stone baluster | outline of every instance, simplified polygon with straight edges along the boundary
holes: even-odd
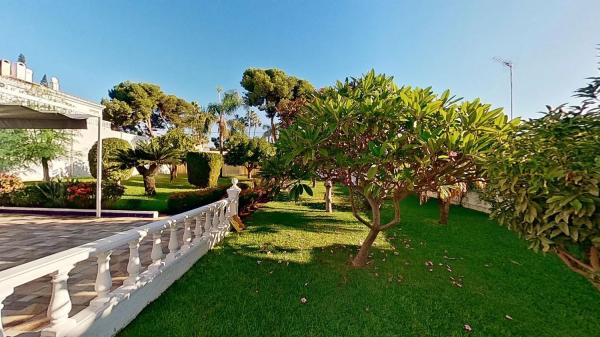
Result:
[[[50,325],[45,330],[53,331],[57,332],[66,330],[74,324],[74,321],[68,317],[72,307],[72,305],[68,289],[67,282],[69,277],[68,273],[74,268],[73,264],[62,268],[51,274],[52,278],[51,282],[52,286],[52,292],[50,302],[47,311],[47,316],[50,321]]]
[[[215,205],[213,209],[213,215],[212,219],[211,228],[210,226],[211,231],[216,230],[218,226],[219,222],[219,217],[220,207],[217,205]]]
[[[0,292],[0,337],[6,337],[6,335],[3,328],[2,321],[2,310],[4,306],[3,302],[7,297],[13,293],[14,289],[10,289],[6,288],[8,289],[1,289]]]
[[[141,268],[141,264],[139,255],[139,251],[140,241],[143,239],[144,235],[139,235],[141,236],[137,239],[129,242],[129,258],[127,267],[128,277],[124,282],[125,285],[130,286],[137,286],[139,281],[139,276]]]
[[[192,235],[191,224],[192,220],[188,217],[189,218],[184,219],[184,227],[183,240],[183,244],[182,249],[185,250],[189,249],[191,245],[192,239]]]
[[[163,257],[162,242],[162,229],[160,231],[153,233],[153,244],[151,252],[152,265],[148,268],[154,271],[158,270],[161,266]]]
[[[95,290],[97,293],[97,297],[91,301],[90,305],[102,305],[106,303],[109,299],[108,295],[111,289],[112,285],[112,279],[110,271],[110,259],[112,252],[111,250],[105,252],[101,252],[97,254],[97,262],[98,268],[95,286]]]
[[[226,213],[227,205],[224,203],[221,207],[219,214],[219,229],[225,226],[225,222],[226,218],[225,213]]]
[[[165,262],[168,263],[174,260],[179,249],[179,242],[177,236],[177,223],[176,221],[172,221],[170,225],[170,236],[168,245],[169,253],[167,254]]]
[[[203,229],[204,224],[204,220],[202,216],[203,214],[206,218],[208,216],[207,212],[203,212],[205,213],[200,214],[195,217],[195,224],[194,237],[193,242],[195,243],[199,241],[201,237],[204,233],[204,227]]]

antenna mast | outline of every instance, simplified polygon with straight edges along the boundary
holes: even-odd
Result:
[[[505,60],[494,56],[493,60],[499,63],[509,69],[510,79],[510,118],[513,119],[513,62],[510,60]]]

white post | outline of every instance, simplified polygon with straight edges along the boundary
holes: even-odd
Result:
[[[6,288],[8,289],[2,289],[0,293],[0,337],[6,337],[6,335],[3,328],[2,321],[1,316],[2,318],[1,312],[4,306],[3,301],[10,295],[11,295],[14,289],[10,289]]]
[[[98,129],[97,152],[97,161],[96,166],[97,164],[96,181],[96,217],[101,219],[101,212],[102,190],[101,188],[102,184],[102,128],[103,118],[101,113],[98,119]]]
[[[102,305],[108,301],[108,295],[111,289],[112,285],[112,278],[110,272],[110,256],[113,251],[109,251],[98,253],[97,258],[98,269],[97,274],[95,286],[95,290],[97,293],[97,297],[91,301],[90,305]]]
[[[230,187],[227,191],[229,203],[229,215],[232,216],[237,215],[238,213],[239,195],[242,189],[237,186],[238,180],[237,178],[233,178],[232,181],[232,187]]]

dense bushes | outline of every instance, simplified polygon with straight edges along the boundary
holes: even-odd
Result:
[[[107,138],[102,140],[103,153],[102,157],[103,167],[102,174],[104,180],[119,182],[126,180],[131,176],[131,168],[123,169],[120,168],[118,163],[113,160],[118,151],[122,150],[125,151],[131,148],[131,145],[125,140],[117,138]],[[97,141],[92,147],[88,153],[88,163],[92,177],[96,178],[97,168],[96,164],[97,160]]]
[[[218,186],[218,187],[186,192],[174,193],[170,195],[167,201],[167,214],[176,214],[209,204],[222,199],[226,196],[226,191],[230,186]]]
[[[95,182],[80,182],[76,180],[69,180],[65,181],[58,179],[32,185],[24,186],[9,193],[0,193],[0,205],[5,206],[28,207],[39,207],[60,208],[64,207],[75,208],[93,208],[95,204],[96,194],[96,186]],[[102,203],[104,207],[109,207],[124,194],[125,188],[115,182],[103,182],[102,187]]]
[[[13,192],[23,187],[23,184],[20,178],[15,175],[3,173],[0,173],[0,194],[9,193]]]
[[[177,214],[221,200],[227,196],[227,190],[231,185],[221,185],[221,186],[194,191],[175,193],[170,195],[167,201],[167,214]],[[240,198],[239,196],[240,209],[251,201],[258,200],[257,195],[253,194],[254,190],[248,183],[241,182],[237,186],[241,189]]]
[[[219,174],[223,164],[223,156],[217,153],[203,152],[188,152],[186,158],[189,183],[201,188],[213,187],[217,186]]]

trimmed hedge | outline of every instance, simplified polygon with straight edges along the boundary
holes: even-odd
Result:
[[[180,213],[215,202],[224,198],[227,194],[226,192],[229,186],[221,186],[214,188],[210,188],[194,191],[175,193],[171,194],[167,201],[167,207],[166,214],[176,214]]]
[[[203,152],[188,152],[186,158],[188,179],[189,183],[201,188],[213,188],[217,186],[219,175],[224,162],[222,154],[217,153]]]
[[[103,161],[103,172],[102,170],[103,180],[119,182],[126,180],[131,176],[132,169],[119,169],[116,165],[118,164],[111,160],[112,157],[116,155],[118,150],[123,150],[130,149],[131,145],[126,140],[118,138],[106,138],[102,140],[103,154],[102,163]],[[97,143],[96,141],[88,153],[88,163],[92,177],[96,178],[96,170]]]
[[[227,197],[227,190],[231,185],[222,185],[215,188],[209,188],[196,191],[192,191],[176,193],[170,195],[167,201],[167,207],[166,214],[177,214],[212,203]],[[241,188],[240,199],[240,208],[247,203],[246,199],[249,193],[253,191],[249,184],[241,182],[237,184]]]

